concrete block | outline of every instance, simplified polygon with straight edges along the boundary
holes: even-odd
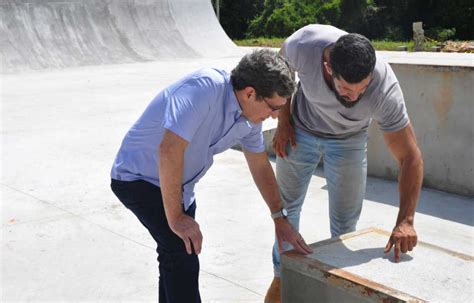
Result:
[[[452,251],[426,243],[419,242],[413,251],[407,254],[403,254],[399,263],[395,263],[393,257],[393,250],[390,254],[384,255],[383,250],[391,233],[375,228],[370,228],[316,243],[311,245],[314,250],[313,254],[304,256],[292,251],[284,253],[281,258],[282,302],[292,303],[309,302],[465,302],[471,302],[473,295],[472,279],[473,275],[473,263],[474,257]]]

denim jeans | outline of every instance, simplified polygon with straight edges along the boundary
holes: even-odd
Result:
[[[135,214],[140,221],[148,230],[157,243],[157,248],[159,267],[159,302],[177,303],[186,302],[201,302],[200,298],[198,282],[199,272],[199,262],[197,254],[188,255],[185,248],[184,241],[171,231],[166,218],[164,210],[161,192],[160,188],[148,182],[142,180],[132,181],[120,181],[112,179],[111,186],[113,192],[124,205]],[[195,215],[196,203],[193,203],[185,213],[194,218]]]
[[[287,146],[287,157],[283,158],[278,157],[276,161],[276,170],[277,180],[284,205],[288,212],[288,219],[294,228],[298,231],[301,210],[311,178],[319,162],[323,157],[324,165],[324,172],[326,179],[329,197],[330,232],[333,237],[349,232],[354,231],[361,212],[363,199],[365,194],[367,165],[366,149],[367,145],[367,132],[345,139],[330,139],[315,136],[295,127],[297,145],[295,150]],[[280,277],[280,256],[277,242],[275,242],[272,255],[275,276]],[[284,251],[292,249],[291,245],[284,243],[283,247]]]

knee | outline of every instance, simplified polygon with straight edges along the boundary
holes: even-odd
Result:
[[[331,216],[331,234],[333,237],[341,235],[347,233],[355,231],[357,223],[359,218],[359,213],[355,213],[351,215],[353,216],[336,217],[338,216]]]
[[[181,252],[174,252],[172,253],[160,251],[158,249],[158,259],[160,271],[164,271],[168,273],[173,273],[186,272],[198,274],[199,270],[199,261],[198,256],[194,253],[190,255],[185,251]]]

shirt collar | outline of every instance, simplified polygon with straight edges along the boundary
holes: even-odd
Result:
[[[227,94],[225,104],[225,111],[228,112],[237,112],[241,113],[243,111],[242,110],[236,96],[234,92],[234,90],[229,77],[227,84]]]

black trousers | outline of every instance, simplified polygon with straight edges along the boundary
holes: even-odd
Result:
[[[112,179],[111,184],[112,191],[125,206],[134,213],[139,220],[148,230],[157,243],[157,248],[159,267],[159,302],[174,303],[184,303],[201,302],[199,291],[198,279],[199,275],[199,261],[198,257],[195,253],[188,255],[185,248],[184,241],[171,231],[166,218],[160,188],[148,182],[142,180],[132,181],[120,181]],[[186,212],[186,214],[194,218],[195,214],[196,204],[194,202]]]

